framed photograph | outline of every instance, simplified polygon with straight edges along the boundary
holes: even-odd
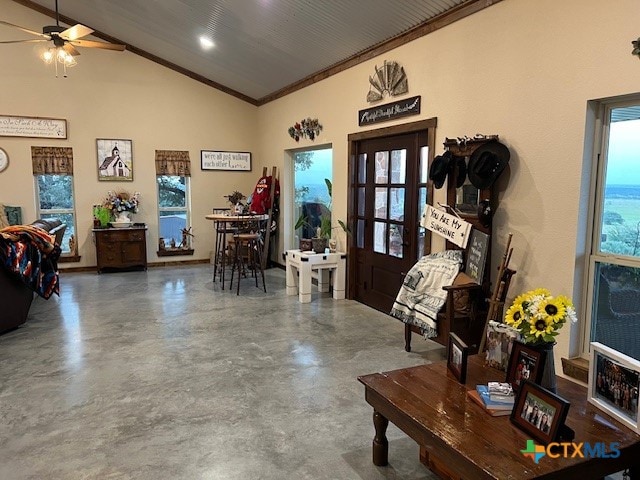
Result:
[[[201,150],[201,170],[215,170],[238,171],[251,171],[251,152],[217,151]]]
[[[132,141],[125,139],[97,139],[97,154],[98,176],[98,181],[133,181],[133,170]]]
[[[628,356],[597,342],[590,343],[591,355],[589,366],[588,401],[613,417],[637,433],[640,433],[640,427],[638,413],[638,395],[640,384],[640,362]]]
[[[541,443],[547,444],[557,439],[563,427],[569,409],[570,403],[546,389],[530,381],[524,381],[521,385],[510,420],[519,428]]]
[[[513,344],[507,370],[506,382],[511,383],[515,393],[517,392],[523,382],[528,380],[539,384],[542,378],[546,356],[546,352],[516,340]]]
[[[485,364],[490,367],[506,372],[508,368],[510,358],[513,348],[514,342],[520,337],[518,331],[512,327],[506,324],[492,320],[488,322],[486,342],[486,359]]]
[[[466,384],[467,361],[469,348],[455,333],[450,333],[447,352],[447,367],[461,384]]]

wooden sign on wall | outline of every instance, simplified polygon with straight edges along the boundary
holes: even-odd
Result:
[[[48,138],[67,139],[67,124],[65,119],[61,119],[40,117],[26,117],[20,116],[0,115],[0,136],[15,137]]]
[[[416,96],[410,98],[362,110],[358,112],[358,120],[359,126],[363,126],[396,119],[406,116],[419,114],[420,110],[421,96]]]

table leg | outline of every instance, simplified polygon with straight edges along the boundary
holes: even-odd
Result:
[[[374,410],[373,417],[373,421],[376,434],[373,440],[373,463],[377,466],[386,466],[388,463],[388,441],[386,437],[386,431],[389,421],[380,413]]]
[[[346,281],[346,258],[341,258],[338,262],[334,273],[333,296],[334,299],[345,299]]]
[[[298,283],[299,285],[299,299],[300,303],[311,303],[311,287],[312,283],[311,272],[311,266],[310,262],[300,262]]]
[[[329,292],[330,282],[330,269],[320,268],[318,270],[318,292]]]
[[[288,255],[285,262],[286,266],[286,295],[298,295],[298,269],[290,260]]]

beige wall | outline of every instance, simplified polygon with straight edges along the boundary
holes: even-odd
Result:
[[[0,203],[22,206],[24,219],[27,223],[35,218],[34,188],[29,148],[33,145],[74,147],[74,182],[80,263],[60,264],[60,268],[96,265],[92,234],[92,204],[101,203],[109,190],[141,191],[141,210],[133,219],[148,224],[148,262],[157,262],[158,220],[154,157],[156,149],[189,150],[192,163],[191,191],[192,195],[192,225],[195,236],[193,257],[174,257],[170,259],[208,259],[214,242],[212,223],[203,217],[213,208],[228,205],[223,196],[236,189],[248,194],[252,191],[260,171],[260,160],[254,133],[257,127],[256,107],[248,104],[128,52],[123,53],[82,48],[77,66],[69,70],[68,78],[55,78],[52,68],[41,63],[32,44],[0,45],[0,114],[65,118],[68,123],[68,138],[64,140],[0,137],[0,145],[10,156],[10,167],[0,174]],[[97,177],[96,138],[132,139],[134,182],[98,182]],[[234,172],[200,171],[200,149],[249,151],[253,153],[254,172]],[[51,24],[53,20],[6,0],[0,0],[0,12],[3,20],[37,30],[38,26]],[[0,26],[0,39],[27,38],[16,30]]]
[[[527,289],[543,286],[557,294],[564,293],[580,300],[573,291],[575,263],[583,260],[575,245],[584,235],[578,228],[587,100],[639,91],[640,62],[631,55],[631,42],[640,35],[637,22],[640,5],[634,0],[612,2],[567,0],[505,0],[472,16],[324,81],[259,108],[260,151],[265,158],[283,159],[283,151],[320,142],[333,144],[334,151],[334,209],[342,219],[346,216],[347,134],[363,130],[357,125],[357,111],[367,107],[368,76],[386,59],[397,61],[405,67],[409,81],[409,96],[422,95],[422,113],[418,116],[380,124],[375,128],[433,117],[438,119],[436,142],[440,153],[444,137],[471,136],[477,133],[497,134],[512,152],[510,167],[498,181],[500,204],[495,216],[494,261],[502,255],[508,233],[513,232],[511,266],[518,270],[510,291],[511,297]],[[295,143],[287,134],[287,127],[308,115],[319,119],[325,128],[316,142],[306,140]],[[578,326],[561,332],[557,349],[560,356],[578,351]],[[444,189],[436,191],[436,200],[445,202]],[[442,243],[434,238],[434,248],[442,248]]]
[[[378,125],[374,128],[434,117],[438,119],[436,144],[440,153],[444,137],[496,133],[512,152],[510,167],[498,181],[500,204],[495,217],[494,257],[500,257],[509,231],[513,233],[511,266],[518,270],[510,294],[541,286],[576,297],[575,264],[582,260],[576,245],[584,243],[578,217],[585,201],[581,193],[587,101],[639,91],[640,62],[630,55],[631,41],[639,36],[637,21],[640,6],[636,0],[605,2],[598,0],[504,0],[496,5],[370,61],[257,109],[133,55],[83,50],[78,64],[67,79],[56,79],[35,57],[30,46],[1,47],[0,113],[68,118],[70,135],[67,141],[0,138],[0,144],[11,155],[11,167],[0,176],[0,201],[24,206],[27,220],[34,216],[29,150],[30,145],[72,145],[76,160],[76,195],[82,266],[96,263],[90,236],[90,206],[116,185],[96,181],[95,137],[133,138],[136,174],[134,183],[117,185],[143,193],[143,212],[136,217],[150,225],[150,250],[155,251],[157,212],[154,206],[153,150],[157,148],[189,149],[194,163],[192,182],[196,258],[207,258],[212,242],[211,227],[202,218],[232,187],[250,192],[262,164],[286,169],[287,150],[330,143],[334,150],[334,208],[339,218],[346,218],[347,134],[363,130],[357,126],[357,111],[367,107],[368,76],[386,59],[402,63],[409,78],[409,96],[422,95],[421,115]],[[200,148],[253,151],[255,172],[226,174],[199,171]],[[3,19],[34,28],[50,20],[6,0],[0,0]],[[318,118],[325,128],[315,142],[292,140],[287,133],[288,126],[305,117]],[[577,326],[559,336],[558,356],[577,351]],[[444,190],[438,190],[436,200],[444,201]],[[284,235],[279,235],[279,250],[284,249]],[[442,248],[442,242],[434,240],[435,248]]]

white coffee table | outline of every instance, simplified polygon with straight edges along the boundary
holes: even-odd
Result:
[[[318,292],[328,292],[330,287],[330,271],[333,270],[333,299],[345,299],[346,273],[346,254],[341,252],[317,254],[313,252],[303,252],[299,250],[288,250],[284,253],[286,268],[286,295],[293,295],[298,294],[300,303],[310,303],[311,295],[312,277],[317,274]]]

